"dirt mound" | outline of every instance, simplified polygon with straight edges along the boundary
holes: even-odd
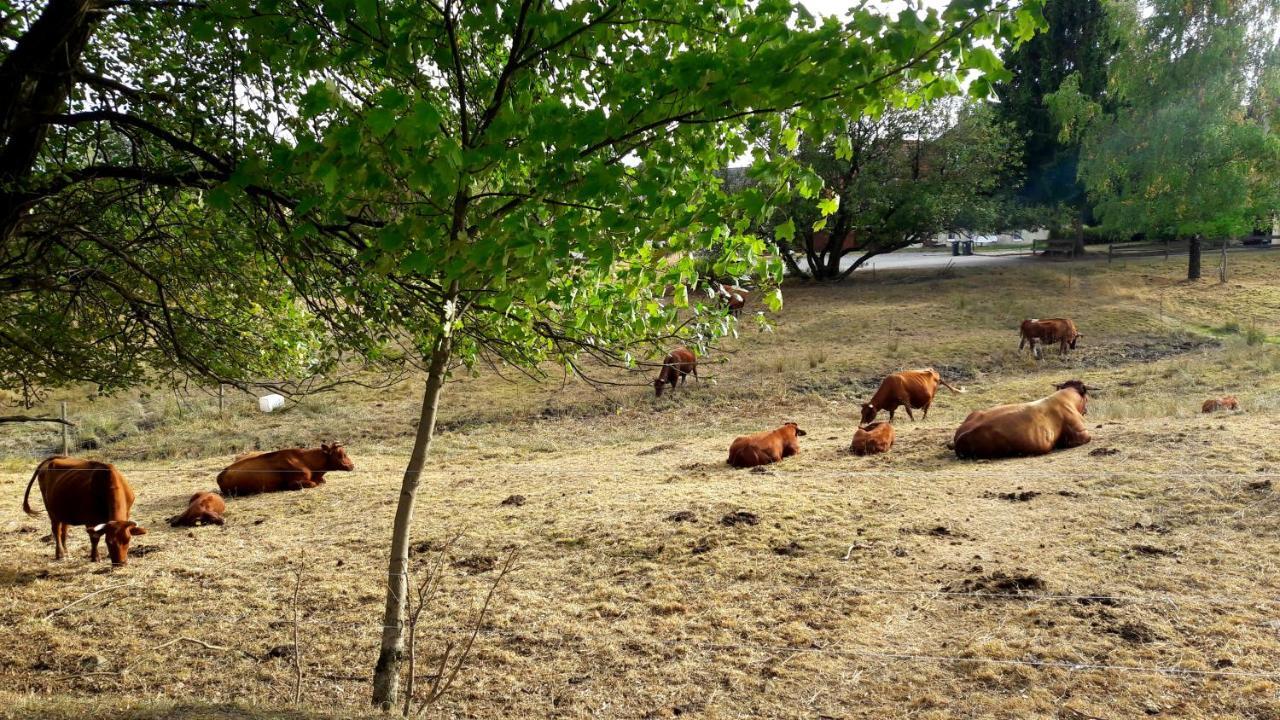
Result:
[[[1009,575],[1001,570],[976,578],[967,578],[956,584],[943,587],[943,592],[960,593],[971,593],[977,595],[994,595],[1001,596],[1029,594],[1042,591],[1047,587],[1044,580],[1030,573],[1017,571]]]

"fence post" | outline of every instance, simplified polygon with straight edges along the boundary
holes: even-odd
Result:
[[[221,383],[219,383],[218,392],[218,403],[219,413],[220,419],[223,419],[224,413],[224,385]]]
[[[1114,240],[1108,244],[1108,263],[1109,265],[1112,261],[1114,249]]]
[[[68,419],[67,404],[64,400],[61,404],[61,419],[64,421],[62,425],[62,455],[66,456],[70,456],[70,436],[69,425],[65,424]]]
[[[1221,249],[1220,276],[1220,283],[1227,283],[1227,238],[1223,238]]]

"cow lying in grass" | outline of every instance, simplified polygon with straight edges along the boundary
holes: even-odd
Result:
[[[203,524],[210,524],[223,525],[226,506],[222,497],[217,493],[203,491],[195,493],[191,496],[187,510],[182,514],[171,518],[169,522],[171,526],[177,527],[182,526],[192,527]]]
[[[1202,406],[1202,413],[1210,413],[1219,411],[1230,410],[1234,411],[1239,409],[1238,399],[1234,396],[1225,396],[1220,398],[1206,400]]]
[[[1072,448],[1091,442],[1084,421],[1088,388],[1080,380],[1070,380],[1055,386],[1058,391],[1045,398],[1033,402],[1003,405],[971,413],[954,433],[953,449],[958,457],[982,459],[1043,455],[1057,448]]]
[[[850,451],[858,456],[884,453],[889,451],[895,442],[895,432],[893,426],[890,422],[874,422],[856,430],[851,442]]]
[[[798,454],[799,450],[798,437],[807,434],[793,422],[789,422],[774,430],[761,432],[736,438],[730,446],[727,464],[737,468],[748,468],[777,462],[786,457]]]
[[[340,443],[307,449],[297,448],[250,455],[234,462],[218,474],[217,481],[222,494],[226,496],[245,495],[267,492],[313,488],[324,482],[324,475],[328,472],[353,470],[355,466]]]

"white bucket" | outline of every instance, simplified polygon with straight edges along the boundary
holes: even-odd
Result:
[[[285,398],[278,394],[269,394],[259,398],[258,402],[261,412],[268,413],[280,408],[284,406],[285,402]]]

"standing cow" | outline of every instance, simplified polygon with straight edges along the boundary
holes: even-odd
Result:
[[[910,419],[914,420],[911,409],[923,409],[925,419],[940,384],[957,393],[965,393],[964,388],[955,388],[941,378],[940,374],[932,367],[920,370],[899,372],[886,377],[872,398],[861,406],[861,424],[865,425],[873,422],[880,411],[887,409],[891,423],[897,408],[904,407]]]
[[[695,355],[685,347],[679,347],[670,352],[664,359],[659,375],[653,382],[656,397],[661,397],[665,386],[669,383],[673,390],[679,381],[683,384],[687,379],[687,375],[692,374],[697,380],[697,364]]]
[[[91,561],[99,561],[98,542],[105,536],[108,554],[113,566],[126,566],[130,540],[148,531],[129,519],[135,495],[125,478],[115,467],[107,463],[54,455],[37,466],[24,494],[23,509],[30,516],[39,514],[30,507],[29,498],[32,485],[38,481],[45,508],[49,515],[55,547],[55,559],[62,560],[66,554],[66,540],[68,528],[73,525],[84,525],[91,540]]]
[[[1058,391],[1047,397],[1033,402],[1003,405],[971,413],[954,433],[953,448],[959,458],[989,459],[1047,454],[1056,448],[1071,448],[1089,443],[1091,439],[1084,422],[1088,389],[1081,380],[1070,380],[1054,386]]]
[[[1020,326],[1020,340],[1019,351],[1029,343],[1034,356],[1040,357],[1040,352],[1035,343],[1040,342],[1042,346],[1058,343],[1061,355],[1065,355],[1069,349],[1075,349],[1078,339],[1083,336],[1079,333],[1073,321],[1067,318],[1053,318],[1049,319],[1025,319]]]
[[[235,461],[216,476],[219,487],[224,496],[245,495],[285,490],[298,490],[315,487],[324,482],[324,475],[328,472],[354,470],[354,465],[341,444],[324,444],[319,448],[295,448],[257,454]]]

